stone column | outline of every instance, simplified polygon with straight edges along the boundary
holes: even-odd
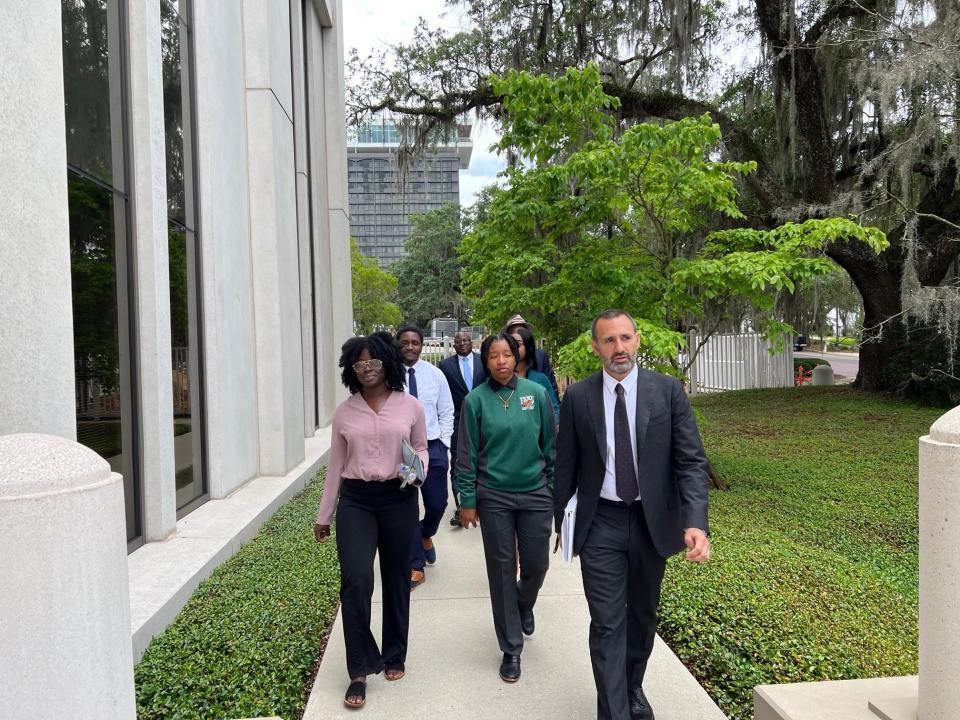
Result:
[[[829,386],[834,384],[834,375],[832,367],[828,365],[818,365],[813,368],[812,377],[812,384],[815,386]]]
[[[0,595],[0,679],[0,717],[36,720],[118,720],[135,718],[133,669],[122,480],[98,454],[72,441],[51,435],[21,434],[0,436],[0,572],[5,589]]]
[[[244,0],[243,11],[245,64],[250,230],[250,255],[252,264],[260,474],[282,476],[303,460],[305,451],[300,288],[296,176],[293,123],[289,4],[264,0]]]
[[[61,9],[60,0],[33,0],[29,2],[0,2],[0,134],[4,145],[0,173],[0,344],[0,376],[3,380],[3,398],[0,402],[0,434],[16,432],[46,432],[73,439],[76,435],[74,388],[73,338],[62,54]]]
[[[333,25],[324,29],[322,43],[324,78],[325,110],[326,116],[324,124],[327,148],[327,186],[329,209],[329,238],[333,332],[330,340],[338,358],[340,346],[353,334],[353,317],[347,165],[345,117],[342,109],[345,103],[344,50],[342,0],[327,0],[324,4]],[[333,389],[334,398],[338,401],[346,398],[347,392],[340,382],[340,373],[334,361],[327,381]]]
[[[933,424],[929,435],[920,439],[919,456],[919,542],[920,546],[919,623],[919,720],[954,720],[960,712],[960,685],[957,681],[957,667],[960,662],[960,562],[958,558],[958,540],[960,536],[960,406],[944,415]]]
[[[129,130],[131,219],[136,261],[134,272],[137,291],[136,322],[137,383],[139,407],[143,504],[143,535],[146,542],[163,540],[176,530],[175,452],[174,447],[171,336],[164,114],[160,10],[160,0],[140,0],[127,4],[127,18],[130,125]]]

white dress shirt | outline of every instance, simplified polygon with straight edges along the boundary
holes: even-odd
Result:
[[[615,442],[614,421],[616,398],[616,385],[621,384],[624,389],[624,399],[627,412],[634,466],[638,478],[636,438],[636,415],[638,370],[635,365],[628,376],[618,381],[603,370],[603,397],[606,434],[606,445],[607,451],[605,465],[606,469],[600,494],[602,498],[613,501],[621,501],[616,491],[615,456]]]
[[[440,439],[446,447],[450,447],[453,429],[454,407],[451,394],[446,379],[441,370],[420,358],[413,366],[417,388],[417,396],[424,408],[427,441]],[[405,385],[405,391],[409,393],[409,387]]]

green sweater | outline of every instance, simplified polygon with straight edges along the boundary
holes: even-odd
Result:
[[[461,508],[476,508],[476,485],[508,492],[530,492],[546,485],[552,490],[554,482],[554,443],[555,421],[552,407],[543,387],[529,380],[515,377],[504,387],[491,378],[471,391],[464,400],[461,411],[455,472],[459,487]],[[505,410],[503,400],[510,398]]]

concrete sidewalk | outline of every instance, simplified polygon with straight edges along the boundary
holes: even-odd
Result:
[[[439,561],[427,570],[427,581],[412,593],[411,625],[405,678],[390,683],[381,675],[368,677],[367,703],[360,711],[346,708],[342,702],[349,680],[346,670],[341,618],[337,616],[304,716],[304,720],[334,720],[351,718],[403,720],[419,720],[447,717],[498,720],[514,717],[530,720],[587,720],[596,717],[596,697],[588,649],[589,614],[583,594],[578,561],[566,564],[555,554],[535,609],[536,633],[525,641],[520,682],[508,685],[498,678],[501,655],[495,638],[479,529],[462,530],[447,525],[447,514],[435,540]],[[725,716],[666,645],[658,638],[644,686],[658,720],[725,720]],[[375,637],[380,638],[380,585],[374,592],[373,623]]]

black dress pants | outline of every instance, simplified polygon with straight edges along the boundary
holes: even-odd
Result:
[[[401,666],[405,661],[409,624],[409,563],[410,543],[417,526],[419,509],[416,490],[410,487],[400,490],[400,480],[374,481],[343,479],[337,511],[336,541],[341,574],[340,597],[348,673],[351,678],[378,673],[387,668]],[[374,557],[379,552],[382,593],[382,652],[378,647],[371,630],[371,604],[374,585]]]
[[[515,493],[496,490],[481,485],[477,489],[477,510],[481,530],[495,630],[501,652],[519,656],[522,652],[523,642],[519,607],[533,609],[549,566],[549,546],[553,521],[552,492],[546,485],[531,492]],[[519,582],[516,576],[518,558],[520,574]]]
[[[584,590],[590,613],[589,647],[598,696],[598,720],[630,720],[628,689],[642,683],[655,638],[660,590],[666,562],[654,548],[640,502],[636,502],[630,507],[601,500],[580,553],[580,561]]]

